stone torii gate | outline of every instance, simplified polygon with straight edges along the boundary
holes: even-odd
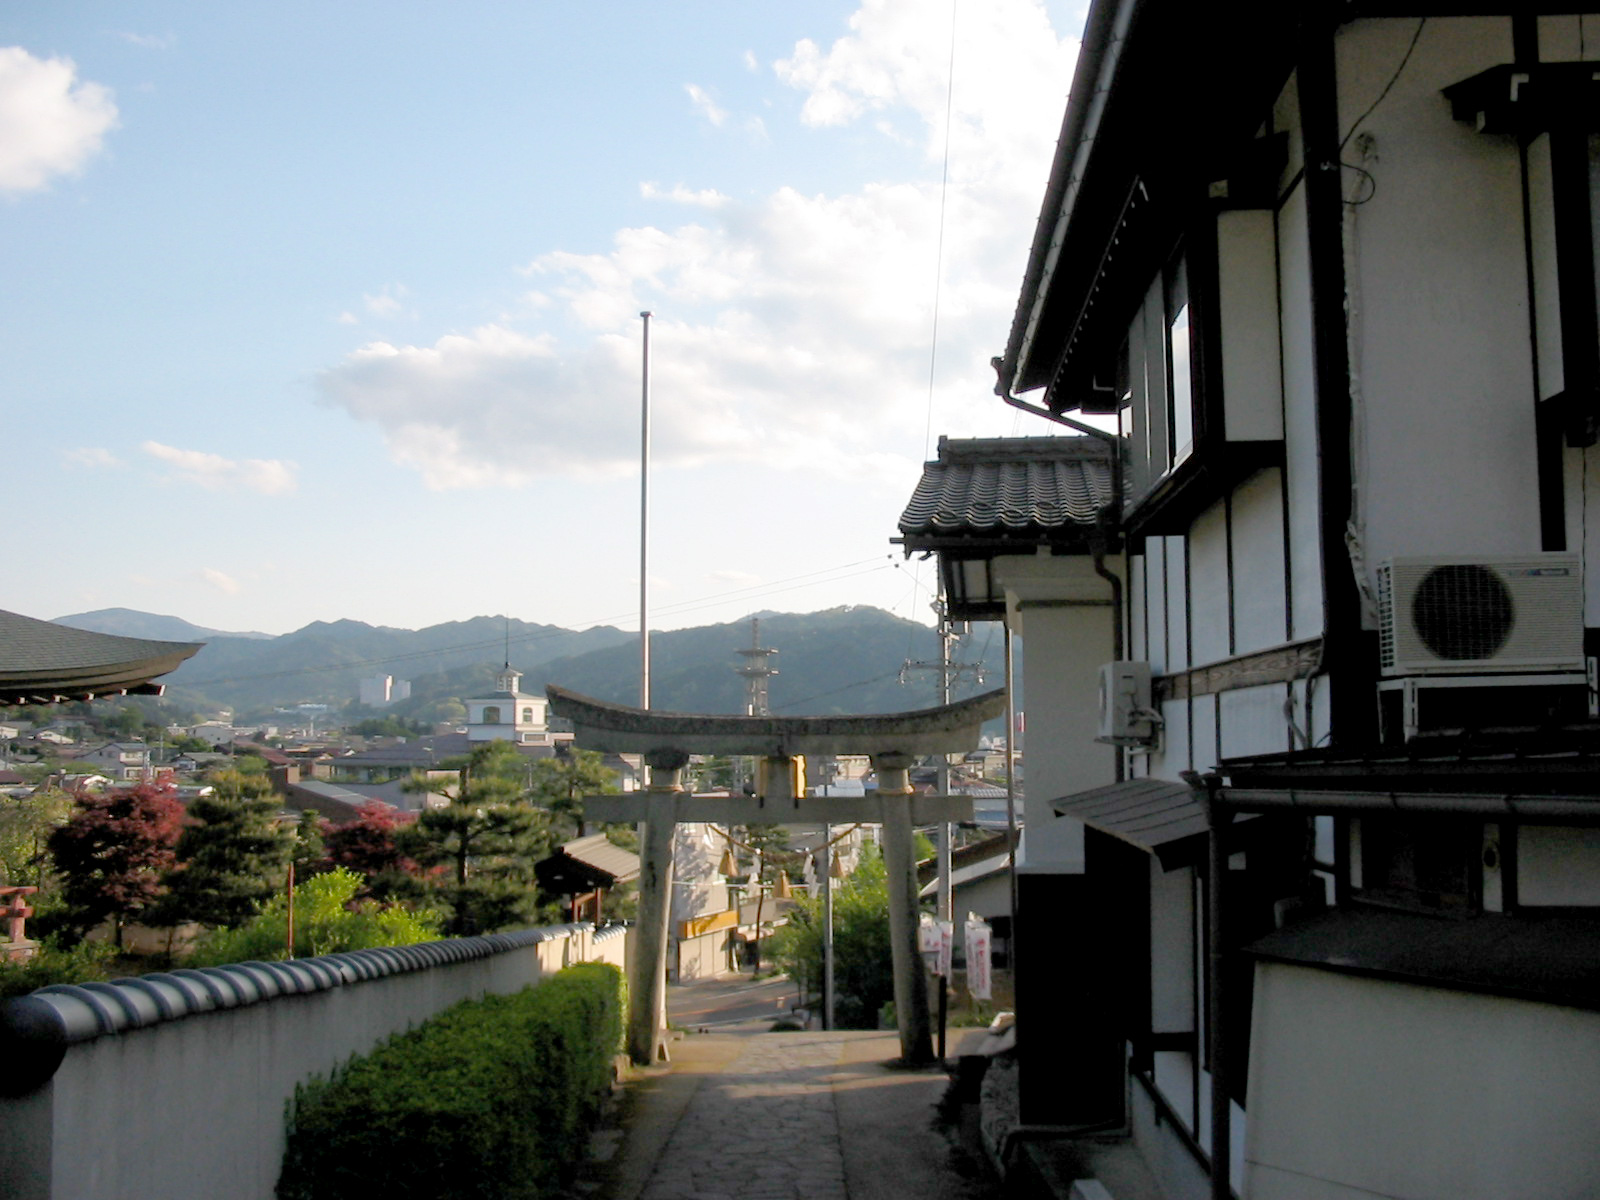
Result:
[[[661,1056],[675,825],[679,822],[764,823],[879,823],[888,878],[895,1004],[902,1057],[907,1063],[928,1063],[933,1057],[926,982],[919,954],[913,826],[972,819],[970,797],[915,795],[909,781],[909,768],[918,756],[966,752],[977,747],[983,722],[1004,714],[1003,690],[940,707],[893,714],[821,717],[738,716],[663,712],[605,703],[551,685],[546,687],[552,713],[571,720],[578,748],[642,755],[651,772],[644,794],[585,797],[585,815],[592,820],[642,822],[639,907],[629,992],[629,1051],[636,1062],[651,1063]],[[878,788],[864,797],[807,797],[794,794],[792,762],[797,756],[868,755],[878,776]],[[757,755],[762,761],[756,797],[684,794],[680,776],[691,755]]]

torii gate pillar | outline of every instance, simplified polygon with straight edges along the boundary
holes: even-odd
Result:
[[[877,793],[882,805],[881,837],[888,887],[894,995],[902,1060],[909,1065],[924,1065],[934,1060],[926,978],[920,955],[916,864],[911,806],[912,789],[908,775],[913,758],[903,753],[873,754],[872,762],[878,777]]]
[[[648,1066],[667,1057],[664,1042],[667,956],[673,877],[673,847],[682,770],[690,756],[677,750],[655,750],[644,755],[651,777],[645,796],[645,812],[642,831],[637,929],[629,983],[632,999],[629,1007],[628,1048],[633,1062]]]

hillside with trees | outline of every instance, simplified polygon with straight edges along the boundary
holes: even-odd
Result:
[[[267,717],[274,709],[306,703],[327,704],[349,722],[370,718],[423,727],[464,718],[461,700],[493,690],[495,672],[506,658],[524,673],[522,689],[535,693],[551,682],[604,700],[632,704],[638,695],[638,634],[608,626],[576,631],[500,617],[483,616],[412,631],[348,621],[318,622],[277,638],[224,635],[208,641],[204,649],[165,679],[169,706],[203,712],[226,706],[246,720]],[[901,670],[906,660],[936,661],[939,644],[932,628],[873,607],[849,606],[812,613],[762,613],[760,643],[777,649],[769,695],[774,712],[793,714],[896,711],[937,703],[937,672]],[[652,634],[652,692],[657,708],[727,713],[743,711],[745,693],[738,650],[751,645],[748,619]],[[979,685],[969,673],[956,681],[957,698],[1001,685],[1003,636],[996,625],[976,625],[953,652],[957,660],[985,664],[985,681]],[[380,673],[411,681],[411,697],[376,711],[354,705],[360,680]]]

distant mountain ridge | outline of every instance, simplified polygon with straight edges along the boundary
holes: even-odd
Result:
[[[435,721],[443,704],[485,694],[506,657],[523,675],[522,690],[540,693],[548,682],[615,703],[638,703],[638,633],[605,626],[577,631],[496,616],[481,616],[416,630],[376,627],[354,620],[318,621],[286,635],[264,637],[214,633],[175,618],[151,618],[151,625],[128,620],[112,631],[208,642],[201,651],[164,679],[169,700],[201,711],[225,706],[250,719],[303,702],[341,708],[356,699],[361,679],[384,674],[411,681],[412,697],[382,710],[401,717]],[[939,703],[935,670],[902,671],[907,660],[937,661],[939,645],[933,629],[873,607],[848,606],[812,613],[764,613],[759,624],[761,644],[777,649],[769,703],[776,714],[876,713],[925,707]],[[652,633],[652,698],[656,708],[735,714],[744,711],[745,683],[735,672],[750,641],[749,620]],[[981,685],[967,671],[952,689],[957,698],[1000,685],[1002,639],[996,626],[979,626],[957,646],[952,657],[965,663],[988,657],[988,676]]]
[[[125,608],[108,608],[53,618],[54,623],[89,631],[152,640],[190,642],[220,637],[251,639],[272,639],[275,635],[258,632],[231,632],[202,627],[175,616],[153,614]]]

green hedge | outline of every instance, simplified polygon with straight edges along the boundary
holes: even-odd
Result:
[[[330,1080],[317,1079],[298,1088],[290,1109],[285,1156],[276,1194],[283,1200],[402,1200],[535,1200],[558,1192],[564,1175],[583,1157],[589,1124],[612,1078],[612,1061],[621,1044],[625,995],[620,972],[607,964],[579,964],[517,994],[464,1002],[343,1066]]]

